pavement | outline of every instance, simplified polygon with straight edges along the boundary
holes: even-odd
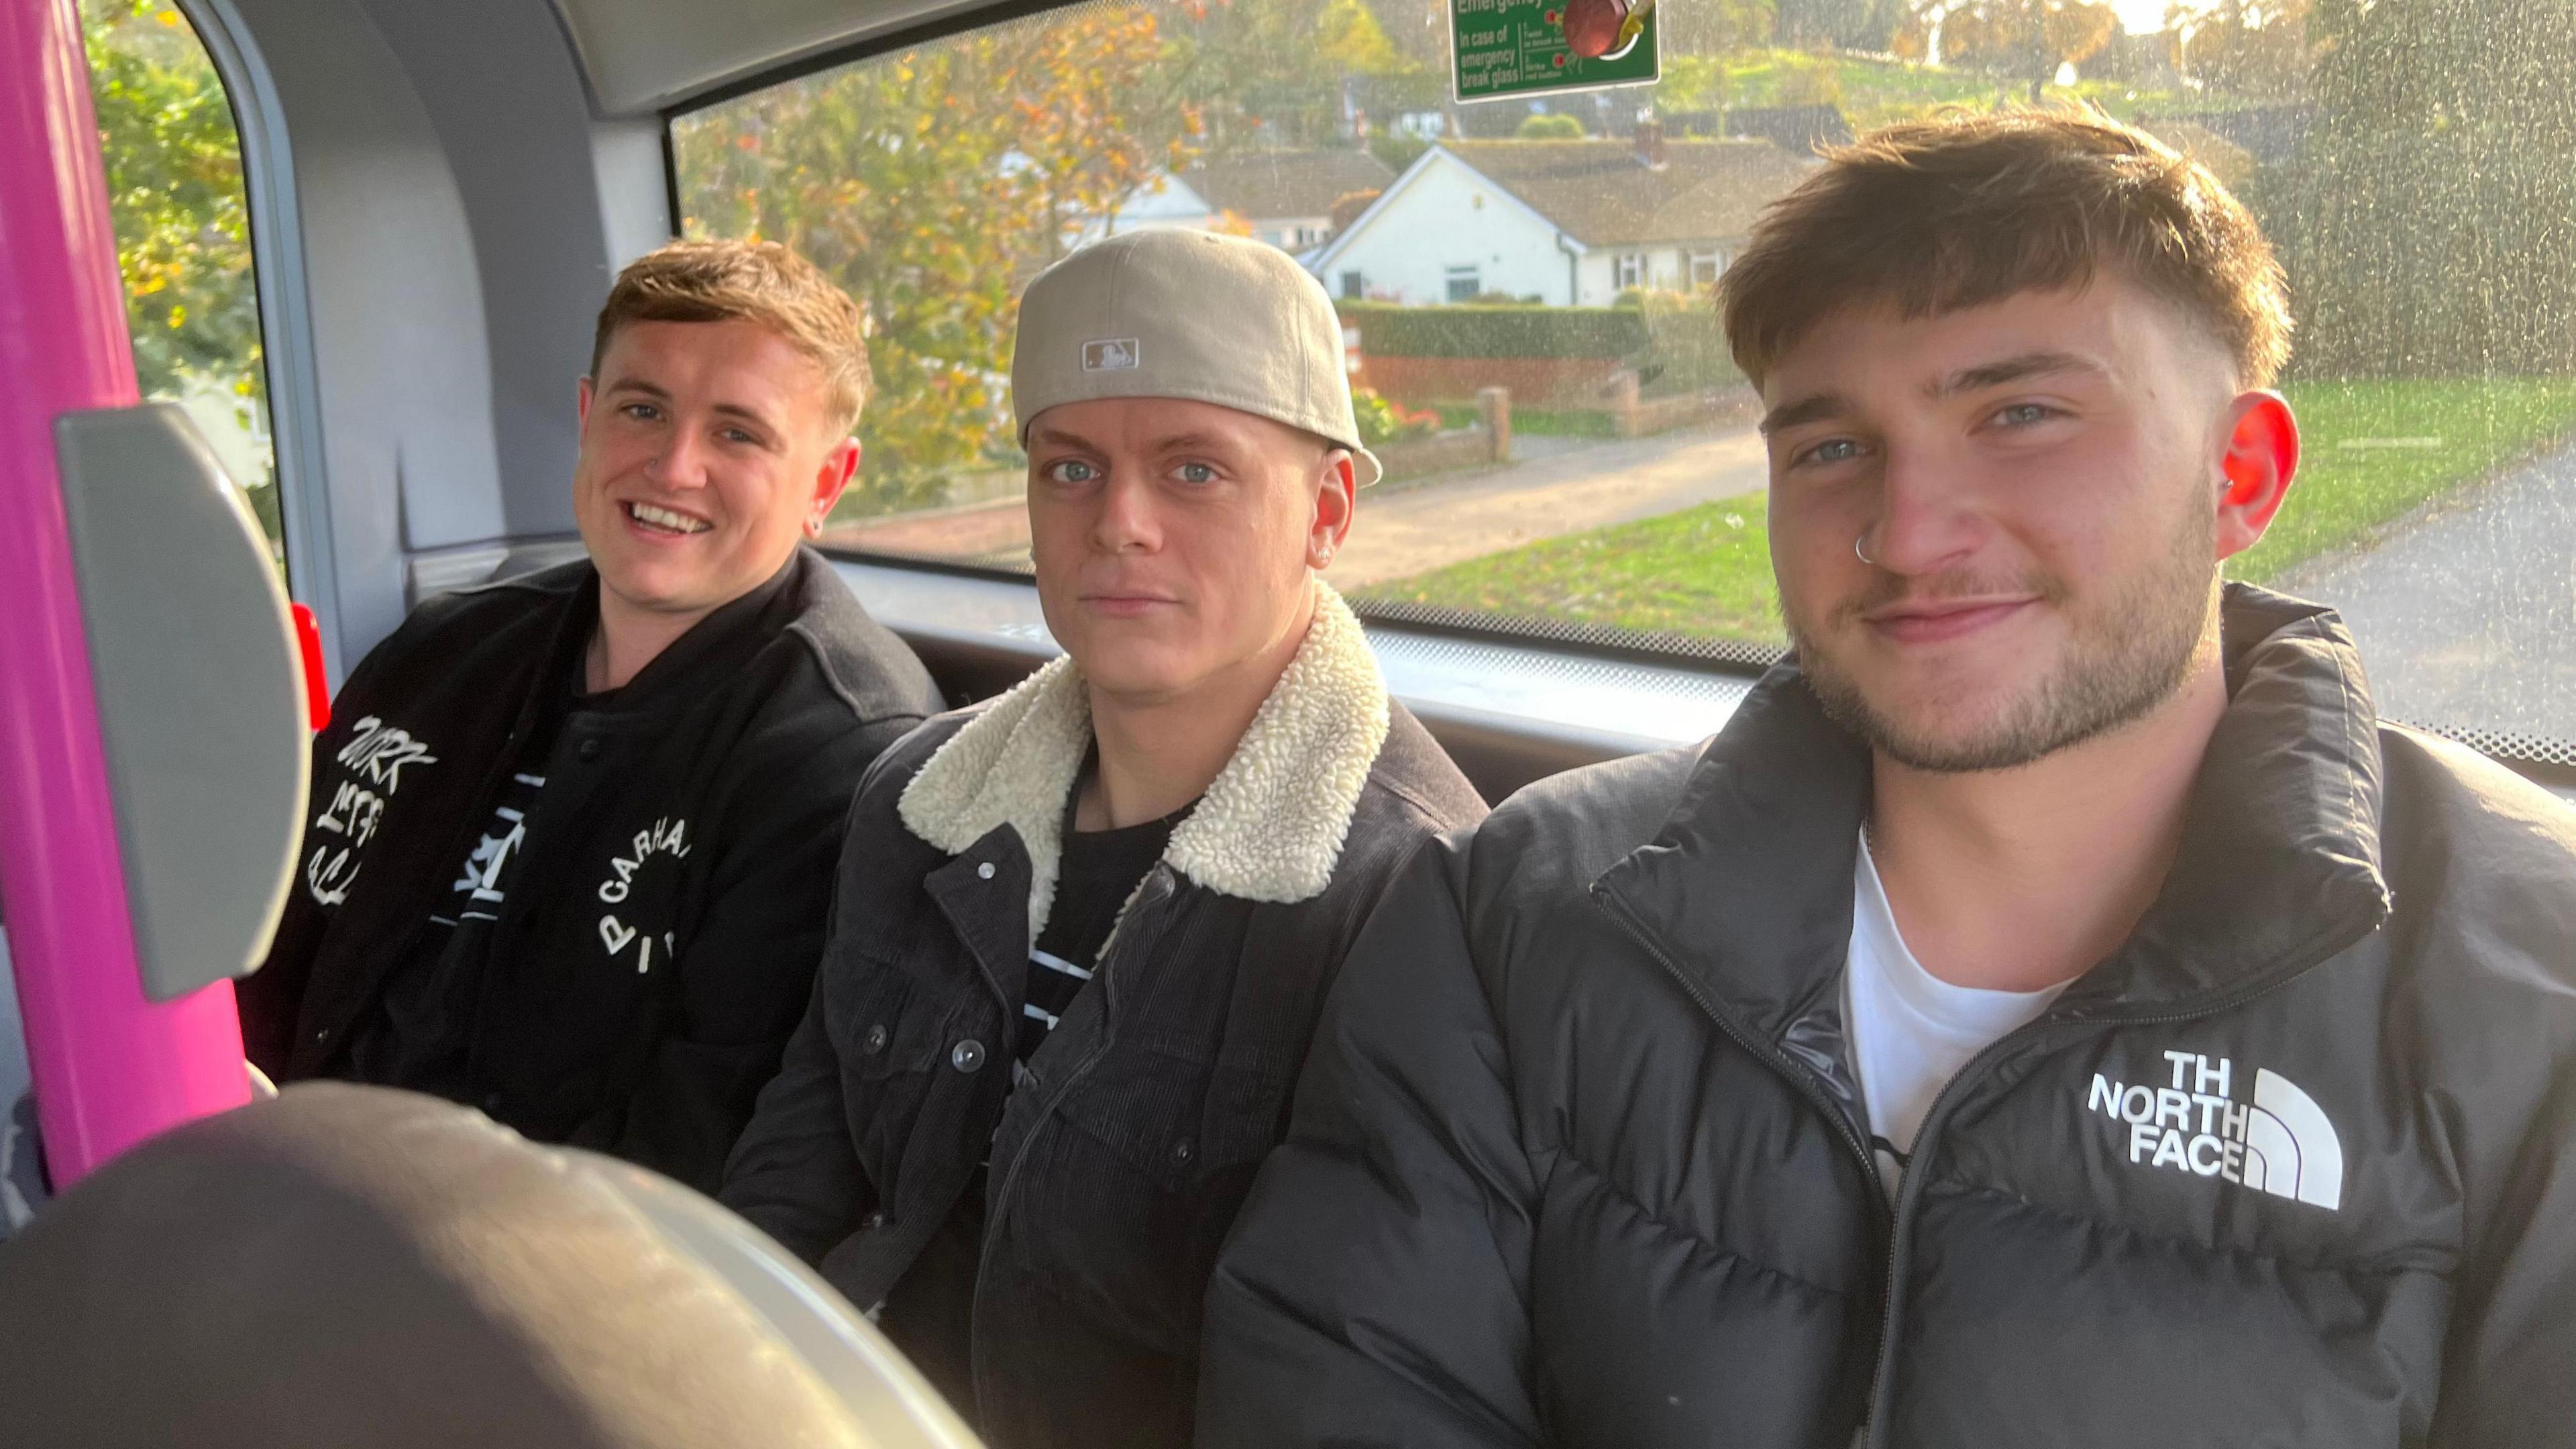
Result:
[[[1344,589],[1401,577],[1544,539],[1664,514],[1706,502],[1761,493],[1767,488],[1767,458],[1759,435],[1747,424],[1673,431],[1647,438],[1580,446],[1553,446],[1568,440],[1516,437],[1522,460],[1492,471],[1443,475],[1363,495],[1354,533],[1325,576]]]
[[[2342,613],[2358,641],[2379,711],[2386,718],[2439,726],[2515,732],[2576,742],[2576,447],[2513,468],[2492,482],[2446,496],[2375,547],[2313,559],[2280,580],[2282,591],[2332,604]]]
[[[1362,495],[1356,529],[1326,576],[1344,589],[1400,577],[1543,539],[1667,513],[1706,502],[1764,492],[1768,463],[1760,437],[1749,424],[1677,430],[1634,440],[1597,441],[1524,434],[1514,438],[1515,462],[1489,469],[1454,471],[1371,489]],[[932,556],[1025,561],[1029,540],[1023,501],[1010,498],[972,505],[865,520],[828,529],[823,541],[844,547]]]

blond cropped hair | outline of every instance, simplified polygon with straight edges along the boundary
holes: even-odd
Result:
[[[867,316],[857,303],[820,269],[779,242],[674,241],[636,259],[620,272],[598,317],[590,368],[594,376],[616,331],[630,323],[750,321],[775,333],[822,369],[839,429],[854,430],[873,387],[866,346]]]

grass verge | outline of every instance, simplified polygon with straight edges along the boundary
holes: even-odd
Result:
[[[2371,545],[2426,503],[2484,481],[2502,467],[2576,432],[2576,377],[2309,382],[2284,388],[2301,425],[2304,453],[2298,484],[2261,543],[2230,563],[2229,576],[2270,584],[2318,555]]]
[[[2312,382],[2285,389],[2302,424],[2306,454],[2299,483],[2263,542],[2229,565],[2230,576],[2269,584],[2321,554],[2370,545],[2426,504],[2483,482],[2504,466],[2576,434],[2576,377]],[[1760,497],[1701,505],[1656,518],[1543,541],[1357,590],[1356,595],[1489,613],[1703,637],[1774,641],[1782,637]]]
[[[1511,410],[1511,429],[1517,434],[1564,436],[1598,439],[1616,439],[1619,435],[1616,415],[1604,410],[1569,409],[1557,410],[1514,406]],[[1479,421],[1478,410],[1472,406],[1443,404],[1436,407],[1443,429],[1455,429],[1472,425]]]
[[[1781,634],[1761,498],[1752,497],[1702,505],[1650,519],[1548,540],[1356,590],[1354,597],[1405,601],[1479,612],[1722,638],[1775,639]]]

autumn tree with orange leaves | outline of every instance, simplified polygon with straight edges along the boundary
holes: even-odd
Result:
[[[1017,461],[1007,410],[1007,376],[1019,291],[1087,221],[1113,214],[1152,178],[1191,159],[1204,124],[1167,61],[1173,44],[1152,10],[1090,11],[1050,22],[1008,26],[791,83],[679,120],[673,128],[687,234],[780,239],[815,261],[863,303],[874,325],[869,349],[878,389],[862,421],[863,471],[843,511],[868,514],[939,503],[951,473]]]

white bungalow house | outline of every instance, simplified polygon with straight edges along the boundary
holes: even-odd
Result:
[[[1109,218],[1093,221],[1079,232],[1075,244],[1085,244],[1110,233],[1148,227],[1213,228],[1242,225],[1256,238],[1294,254],[1308,251],[1329,238],[1334,202],[1354,193],[1383,190],[1396,174],[1366,151],[1352,149],[1250,152],[1201,161],[1179,171],[1163,173],[1140,189]]]
[[[1456,302],[1498,292],[1554,305],[1608,306],[1621,291],[1642,287],[1679,290],[1714,282],[1763,206],[1795,184],[1815,162],[1790,155],[1767,140],[1665,140],[1659,128],[1646,122],[1634,140],[1446,140],[1431,147],[1330,243],[1303,261],[1335,297],[1417,304]]]

